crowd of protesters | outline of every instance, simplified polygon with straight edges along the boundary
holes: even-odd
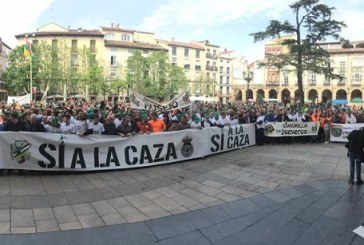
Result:
[[[254,123],[256,127],[256,139],[257,145],[284,143],[288,144],[295,140],[302,142],[323,143],[329,143],[331,123],[364,123],[364,110],[360,107],[346,108],[342,106],[333,106],[329,104],[306,104],[306,108],[299,110],[294,106],[279,103],[255,104],[244,104],[240,102],[226,104],[201,102],[195,103],[189,108],[180,109],[167,112],[159,112],[131,109],[129,103],[119,102],[88,102],[84,100],[72,100],[67,102],[32,103],[24,105],[15,104],[8,105],[1,102],[0,123],[0,131],[19,131],[73,134],[84,136],[91,134],[116,135],[127,137],[137,134],[145,134],[168,131],[173,131],[189,129],[200,129],[208,127],[223,127],[231,125]],[[299,137],[294,138],[290,137],[269,138],[264,136],[265,123],[270,122],[284,122],[286,121],[306,122],[313,121],[319,122],[320,128],[317,136]]]

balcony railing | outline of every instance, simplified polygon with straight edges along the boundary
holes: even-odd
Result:
[[[218,59],[218,55],[216,54],[206,53],[206,58],[213,59]]]
[[[212,66],[206,65],[206,70],[213,71],[217,71],[218,69],[218,67],[216,66]]]
[[[279,86],[279,81],[267,81],[266,85],[269,86]]]

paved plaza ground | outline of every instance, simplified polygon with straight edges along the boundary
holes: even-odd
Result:
[[[352,186],[347,183],[348,175],[348,160],[344,145],[339,143],[328,144],[302,144],[254,146],[201,159],[155,167],[118,171],[71,173],[28,173],[24,175],[14,174],[0,176],[0,244],[140,244],[280,244],[364,244],[364,239],[351,231],[364,223],[364,186]]]

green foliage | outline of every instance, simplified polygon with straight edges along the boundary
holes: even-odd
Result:
[[[171,66],[168,60],[168,54],[163,51],[159,51],[153,52],[149,57],[143,57],[140,51],[135,51],[132,56],[129,57],[127,63],[127,78],[126,82],[129,88],[131,88],[142,94],[154,99],[161,100],[173,97],[179,90],[187,88],[187,80],[182,68],[175,66]]]
[[[274,66],[280,69],[284,69],[288,71],[295,72],[297,76],[297,82],[299,91],[301,107],[303,107],[304,100],[303,79],[303,71],[311,71],[315,73],[322,74],[331,79],[343,79],[339,75],[334,74],[330,65],[329,54],[327,51],[318,46],[318,42],[325,41],[327,37],[339,38],[338,34],[346,25],[342,22],[337,21],[332,19],[332,13],[335,8],[319,3],[319,0],[300,0],[288,6],[293,10],[295,22],[291,23],[287,21],[281,22],[277,20],[271,20],[265,31],[249,34],[254,37],[255,42],[271,38],[280,38],[282,34],[293,34],[295,38],[282,41],[282,45],[288,49],[287,53],[268,56],[266,62],[261,64],[267,66]]]

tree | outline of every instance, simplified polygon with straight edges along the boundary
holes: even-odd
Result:
[[[297,81],[299,93],[300,107],[304,108],[303,71],[309,71],[320,74],[324,74],[326,78],[335,79],[342,79],[342,77],[333,73],[332,67],[330,66],[329,53],[318,45],[318,42],[325,41],[327,37],[332,37],[338,40],[342,28],[347,26],[343,23],[332,19],[332,15],[334,8],[323,4],[319,4],[319,0],[300,0],[288,6],[292,9],[295,16],[293,25],[288,21],[281,22],[277,20],[271,20],[265,31],[249,34],[254,37],[255,42],[271,38],[280,38],[282,34],[293,34],[295,38],[282,41],[282,45],[287,48],[288,52],[276,55],[269,55],[268,60],[262,64],[276,67],[279,69],[292,67],[297,76]]]
[[[154,52],[148,57],[143,57],[140,51],[135,51],[132,56],[129,57],[127,61],[127,83],[129,88],[132,88],[140,93],[157,100],[161,101],[165,99],[168,99],[181,89],[187,89],[187,79],[182,68],[175,66],[171,66],[169,62],[167,53],[163,51],[158,51]]]

